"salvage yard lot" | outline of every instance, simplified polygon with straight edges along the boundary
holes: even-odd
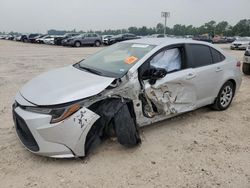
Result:
[[[37,156],[25,150],[16,137],[12,119],[11,108],[15,94],[27,81],[45,71],[55,68],[73,64],[101,49],[92,47],[78,48],[65,48],[61,47],[22,43],[4,40],[0,40],[0,187],[236,187],[240,188],[250,187],[250,77],[244,76],[241,88],[230,108],[226,111],[221,112],[213,111],[206,107],[141,129],[142,144],[138,147],[130,149],[124,148],[115,141],[107,140],[85,159],[53,159]],[[244,51],[229,51],[229,44],[219,46],[242,61]]]

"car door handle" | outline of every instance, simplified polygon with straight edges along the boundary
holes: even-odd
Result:
[[[217,67],[216,70],[216,72],[221,72],[222,70],[222,68],[221,67]]]
[[[186,78],[188,80],[196,77],[197,76],[193,73],[189,73]]]

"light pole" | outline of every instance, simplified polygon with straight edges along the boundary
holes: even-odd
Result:
[[[161,17],[165,18],[164,31],[164,36],[166,36],[166,30],[167,18],[171,17],[170,16],[170,12],[162,12],[161,15]]]

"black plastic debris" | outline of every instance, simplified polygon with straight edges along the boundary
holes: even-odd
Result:
[[[86,154],[96,146],[101,143],[101,141],[111,136],[116,136],[119,143],[127,147],[132,147],[138,145],[141,141],[136,123],[136,119],[135,114],[133,110],[133,105],[131,101],[127,99],[114,98],[110,98],[96,103],[87,108],[101,116],[95,123],[92,127],[87,136],[85,146],[85,152]]]

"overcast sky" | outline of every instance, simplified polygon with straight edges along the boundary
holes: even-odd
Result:
[[[158,23],[163,21],[160,14],[162,10],[171,12],[171,16],[168,22],[168,26],[172,26],[175,24],[182,24],[199,26],[200,25],[211,20],[220,21],[225,20],[233,25],[241,19],[250,19],[250,0],[0,0],[0,31],[35,32],[45,32],[49,29],[55,29],[70,30],[74,29],[79,30],[96,30],[128,28],[130,26],[146,26],[153,27]]]

